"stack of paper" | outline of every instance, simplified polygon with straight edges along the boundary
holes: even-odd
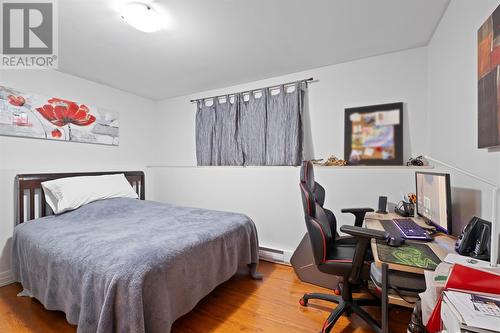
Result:
[[[477,332],[498,332],[500,325],[500,295],[483,295],[452,291],[444,291],[443,302],[447,306],[442,308],[442,318],[445,325],[450,315],[445,313],[448,309],[458,321],[460,328],[468,331]],[[453,324],[448,324],[446,328],[450,329]]]
[[[492,331],[499,332],[500,324],[498,317],[491,321],[482,319],[486,314],[474,309],[481,306],[471,298],[470,294],[483,295],[487,295],[496,298],[500,297],[500,272],[498,267],[478,267],[476,263],[470,263],[474,267],[463,265],[457,262],[452,267],[443,289],[447,292],[455,292],[468,294],[469,299],[463,297],[455,296],[445,296],[444,292],[434,309],[426,325],[427,332],[434,333],[441,331],[441,325],[447,320],[455,316],[449,315],[452,308],[456,308],[454,311],[458,313],[457,317],[461,318],[461,325],[466,325],[477,326],[476,332],[488,332]],[[495,309],[490,300],[486,307],[491,310]],[[455,326],[450,332],[459,332]],[[473,314],[472,318],[465,313]],[[492,301],[497,307],[496,301]],[[449,320],[451,325],[454,321]]]
[[[422,321],[425,326],[442,292],[449,274],[452,265],[442,262],[437,267],[434,271],[425,270],[424,273],[426,285],[426,289],[425,292],[419,294],[421,301],[422,317]]]
[[[490,268],[490,263],[487,261],[477,259],[462,255],[451,253],[445,257],[444,261],[450,264],[458,264],[456,263],[466,266],[476,268]]]

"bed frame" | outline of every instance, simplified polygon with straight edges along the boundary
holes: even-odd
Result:
[[[16,219],[17,223],[22,223],[26,221],[53,214],[49,206],[48,210],[41,184],[42,182],[61,178],[81,176],[95,176],[117,174],[123,173],[138,195],[141,200],[145,200],[145,181],[144,172],[140,171],[118,171],[114,172],[92,172],[70,173],[57,173],[35,174],[20,174],[16,176],[16,212],[17,214]]]

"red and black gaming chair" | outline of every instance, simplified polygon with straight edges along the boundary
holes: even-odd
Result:
[[[305,221],[313,253],[314,263],[321,272],[332,275],[343,277],[343,286],[341,290],[341,296],[315,293],[304,294],[299,303],[306,307],[309,299],[319,299],[333,302],[338,304],[323,325],[322,333],[328,333],[343,313],[350,315],[353,311],[364,320],[377,332],[381,332],[380,325],[360,306],[380,305],[380,299],[368,298],[353,299],[352,294],[353,287],[357,287],[370,278],[370,259],[369,249],[371,239],[387,240],[388,234],[384,231],[367,229],[361,227],[364,216],[371,209],[354,209],[342,210],[356,215],[356,226],[343,226],[339,229],[345,233],[351,235],[350,239],[339,237],[336,230],[336,219],[332,212],[322,207],[324,200],[324,189],[314,181],[313,167],[311,162],[307,161],[302,163],[300,188],[305,212]]]
[[[332,232],[337,240],[340,240],[340,243],[355,243],[355,238],[350,236],[345,237],[340,237],[336,229],[337,221],[336,223],[336,218],[332,211],[324,207],[325,197],[325,189],[320,184],[315,181],[313,165],[310,161],[303,161],[300,172],[300,186],[305,186],[312,194],[312,198],[323,210],[332,228]],[[343,213],[352,213],[355,217],[355,221],[354,225],[358,227],[362,227],[366,213],[375,211],[371,208],[345,208],[340,210]],[[315,211],[314,207],[308,207],[308,203],[304,199],[304,195],[302,191],[304,214],[310,214],[314,217]]]

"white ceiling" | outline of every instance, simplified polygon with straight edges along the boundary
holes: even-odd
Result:
[[[170,0],[144,1],[156,9],[167,12],[172,21],[171,29],[149,34],[133,29],[120,18],[119,11],[123,5],[133,0],[60,0],[59,5],[59,70],[153,99],[162,99],[232,85],[390,52],[426,45],[448,4],[449,0]]]

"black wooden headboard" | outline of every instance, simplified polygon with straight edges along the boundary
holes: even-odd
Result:
[[[57,173],[35,174],[20,174],[16,176],[17,218],[17,222],[20,223],[39,217],[43,217],[47,215],[47,206],[41,183],[47,181],[61,178],[81,176],[95,176],[115,174],[124,174],[127,179],[137,193],[141,200],[145,200],[145,185],[144,172],[140,171],[118,171],[114,172],[92,172],[70,173]],[[36,202],[35,197],[37,191],[39,194],[39,202]],[[27,201],[29,209],[25,209],[25,196],[28,200]],[[35,215],[37,205],[39,208],[39,214]]]

